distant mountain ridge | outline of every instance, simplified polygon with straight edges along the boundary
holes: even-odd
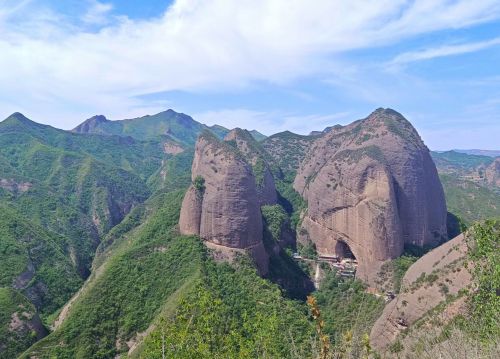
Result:
[[[451,151],[472,155],[479,155],[493,157],[499,157],[500,155],[500,150],[491,150],[471,149],[454,149]]]
[[[475,154],[469,154],[452,150],[453,151],[435,152],[437,151],[430,152],[437,167],[445,192],[449,211],[460,218],[464,224],[469,225],[478,220],[489,218],[500,217],[500,158],[495,158],[490,156]]]

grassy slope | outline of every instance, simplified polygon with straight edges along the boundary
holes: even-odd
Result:
[[[43,314],[51,313],[64,304],[79,287],[82,281],[68,255],[68,244],[65,238],[33,224],[13,209],[0,205],[2,213],[0,220],[0,262],[0,287],[10,287],[16,278],[31,266],[33,267],[32,276],[23,286],[24,292],[37,306]]]
[[[378,317],[381,314],[385,304],[382,298],[378,298],[371,294],[365,292],[365,287],[362,282],[355,280],[343,280],[334,275],[333,272],[328,272],[325,278],[321,284],[320,290],[314,294],[317,300],[318,305],[321,310],[322,317],[325,322],[324,332],[329,335],[334,345],[339,346],[344,345],[345,336],[351,334],[352,336],[350,347],[353,357],[359,357],[361,349],[362,338],[370,333],[371,328]]]
[[[492,163],[494,159],[490,157],[486,156],[476,155],[471,155],[457,152],[453,151],[448,151],[444,152],[431,152],[431,155],[436,164],[437,167],[443,169],[450,169],[464,171],[468,171],[473,170],[480,166],[487,166]]]
[[[489,189],[470,181],[460,179],[452,175],[441,174],[440,177],[445,193],[448,210],[457,216],[467,225],[469,225],[476,221],[491,218],[500,217],[500,195]]]
[[[207,127],[193,120],[190,116],[170,110],[153,115],[149,115],[138,118],[130,119],[119,121],[110,121],[101,123],[92,131],[95,133],[110,135],[129,136],[141,140],[153,140],[157,141],[161,135],[166,135],[181,143],[192,145],[194,144],[198,135]],[[223,137],[227,130],[219,126],[212,128],[214,132]]]
[[[98,239],[120,220],[129,206],[142,202],[149,194],[141,176],[153,171],[149,168],[153,164],[159,167],[160,159],[146,152],[143,146],[122,143],[120,138],[105,138],[72,134],[32,122],[17,113],[0,123],[0,165],[3,171],[2,178],[20,183],[29,183],[28,191],[13,191],[0,189],[0,202],[7,203],[15,207],[32,221],[44,227],[66,236],[71,240],[82,274],[88,270]]]
[[[474,223],[467,233],[467,240],[469,249],[467,257],[473,276],[473,286],[460,292],[457,296],[447,295],[446,299],[403,332],[390,349],[393,354],[389,357],[422,358],[429,359],[438,357],[447,358],[463,357],[472,358],[497,358],[500,354],[500,328],[498,314],[500,310],[500,298],[497,293],[497,289],[500,285],[500,219]]]
[[[121,220],[130,207],[143,202],[150,193],[144,182],[160,164],[163,155],[158,144],[146,142],[135,142],[114,136],[107,137],[73,134],[35,123],[17,113],[0,123],[0,180],[3,184],[0,192],[0,287],[13,287],[15,278],[32,267],[26,281],[22,286],[22,291],[45,319],[58,310],[79,288],[90,267],[99,239]]]
[[[113,252],[92,277],[84,291],[73,305],[66,321],[53,333],[32,347],[29,352],[45,356],[55,355],[59,358],[85,358],[89,357],[102,358],[114,357],[118,352],[129,350],[124,342],[135,337],[135,333],[144,331],[161,311],[164,303],[185,283],[189,281],[199,272],[203,254],[203,244],[193,237],[178,236],[173,229],[177,222],[183,191],[178,191],[165,195],[161,195],[161,207],[153,211],[152,215],[129,237],[113,248]]]
[[[244,259],[234,268],[226,264],[216,264],[208,258],[204,264],[202,274],[194,288],[185,294],[174,314],[163,319],[156,328],[146,339],[139,358],[162,358],[162,344],[167,347],[166,358],[212,358],[216,357],[233,358],[255,358],[259,357],[278,358],[302,357],[311,351],[312,339],[314,335],[312,323],[308,320],[307,309],[304,304],[283,298],[278,287],[259,277],[253,268]]]

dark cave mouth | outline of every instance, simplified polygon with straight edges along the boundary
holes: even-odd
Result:
[[[347,259],[356,260],[356,258],[349,246],[348,244],[343,241],[337,241],[335,248],[335,252],[337,257],[341,259]]]

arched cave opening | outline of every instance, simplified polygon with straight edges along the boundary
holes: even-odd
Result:
[[[337,241],[335,249],[335,252],[338,257],[342,259],[350,259],[355,260],[356,258],[352,251],[351,250],[348,244],[343,241]]]

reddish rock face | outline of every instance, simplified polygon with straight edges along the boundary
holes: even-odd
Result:
[[[486,179],[489,184],[495,186],[500,187],[500,157],[497,157],[493,163],[486,169],[485,174]]]
[[[253,174],[256,180],[257,189],[257,193],[260,205],[272,205],[277,203],[277,194],[274,180],[269,163],[270,157],[267,153],[248,131],[239,128],[235,128],[229,132],[224,139],[226,142],[234,144],[239,151],[245,158],[252,167]]]
[[[422,257],[411,266],[403,277],[400,294],[385,307],[383,312],[374,325],[371,331],[370,341],[373,347],[382,354],[387,354],[390,344],[394,342],[400,333],[426,315],[437,306],[447,302],[447,295],[456,296],[461,290],[467,288],[471,283],[471,275],[469,271],[464,265],[468,248],[466,238],[462,234],[431,251]],[[429,281],[421,280],[432,274],[436,276],[437,280]],[[447,288],[446,292],[442,290],[443,286]]]
[[[378,109],[367,118],[344,127],[336,126],[314,141],[300,167],[293,186],[308,202],[307,213],[303,219],[299,240],[311,240],[316,244],[319,254],[328,255],[338,254],[346,243],[359,261],[357,277],[373,285],[379,268],[386,260],[398,257],[402,253],[404,244],[422,245],[435,245],[447,238],[446,227],[446,207],[443,190],[428,150],[411,124],[398,113],[389,109]]]
[[[215,136],[207,132],[202,134],[197,141],[192,169],[192,178],[193,182],[184,199],[181,210],[179,225],[182,234],[194,234],[213,245],[222,247],[226,250],[245,250],[253,256],[260,272],[264,275],[267,271],[268,258],[263,247],[262,237],[263,225],[255,180],[251,167],[237,149],[228,144],[218,140]]]

